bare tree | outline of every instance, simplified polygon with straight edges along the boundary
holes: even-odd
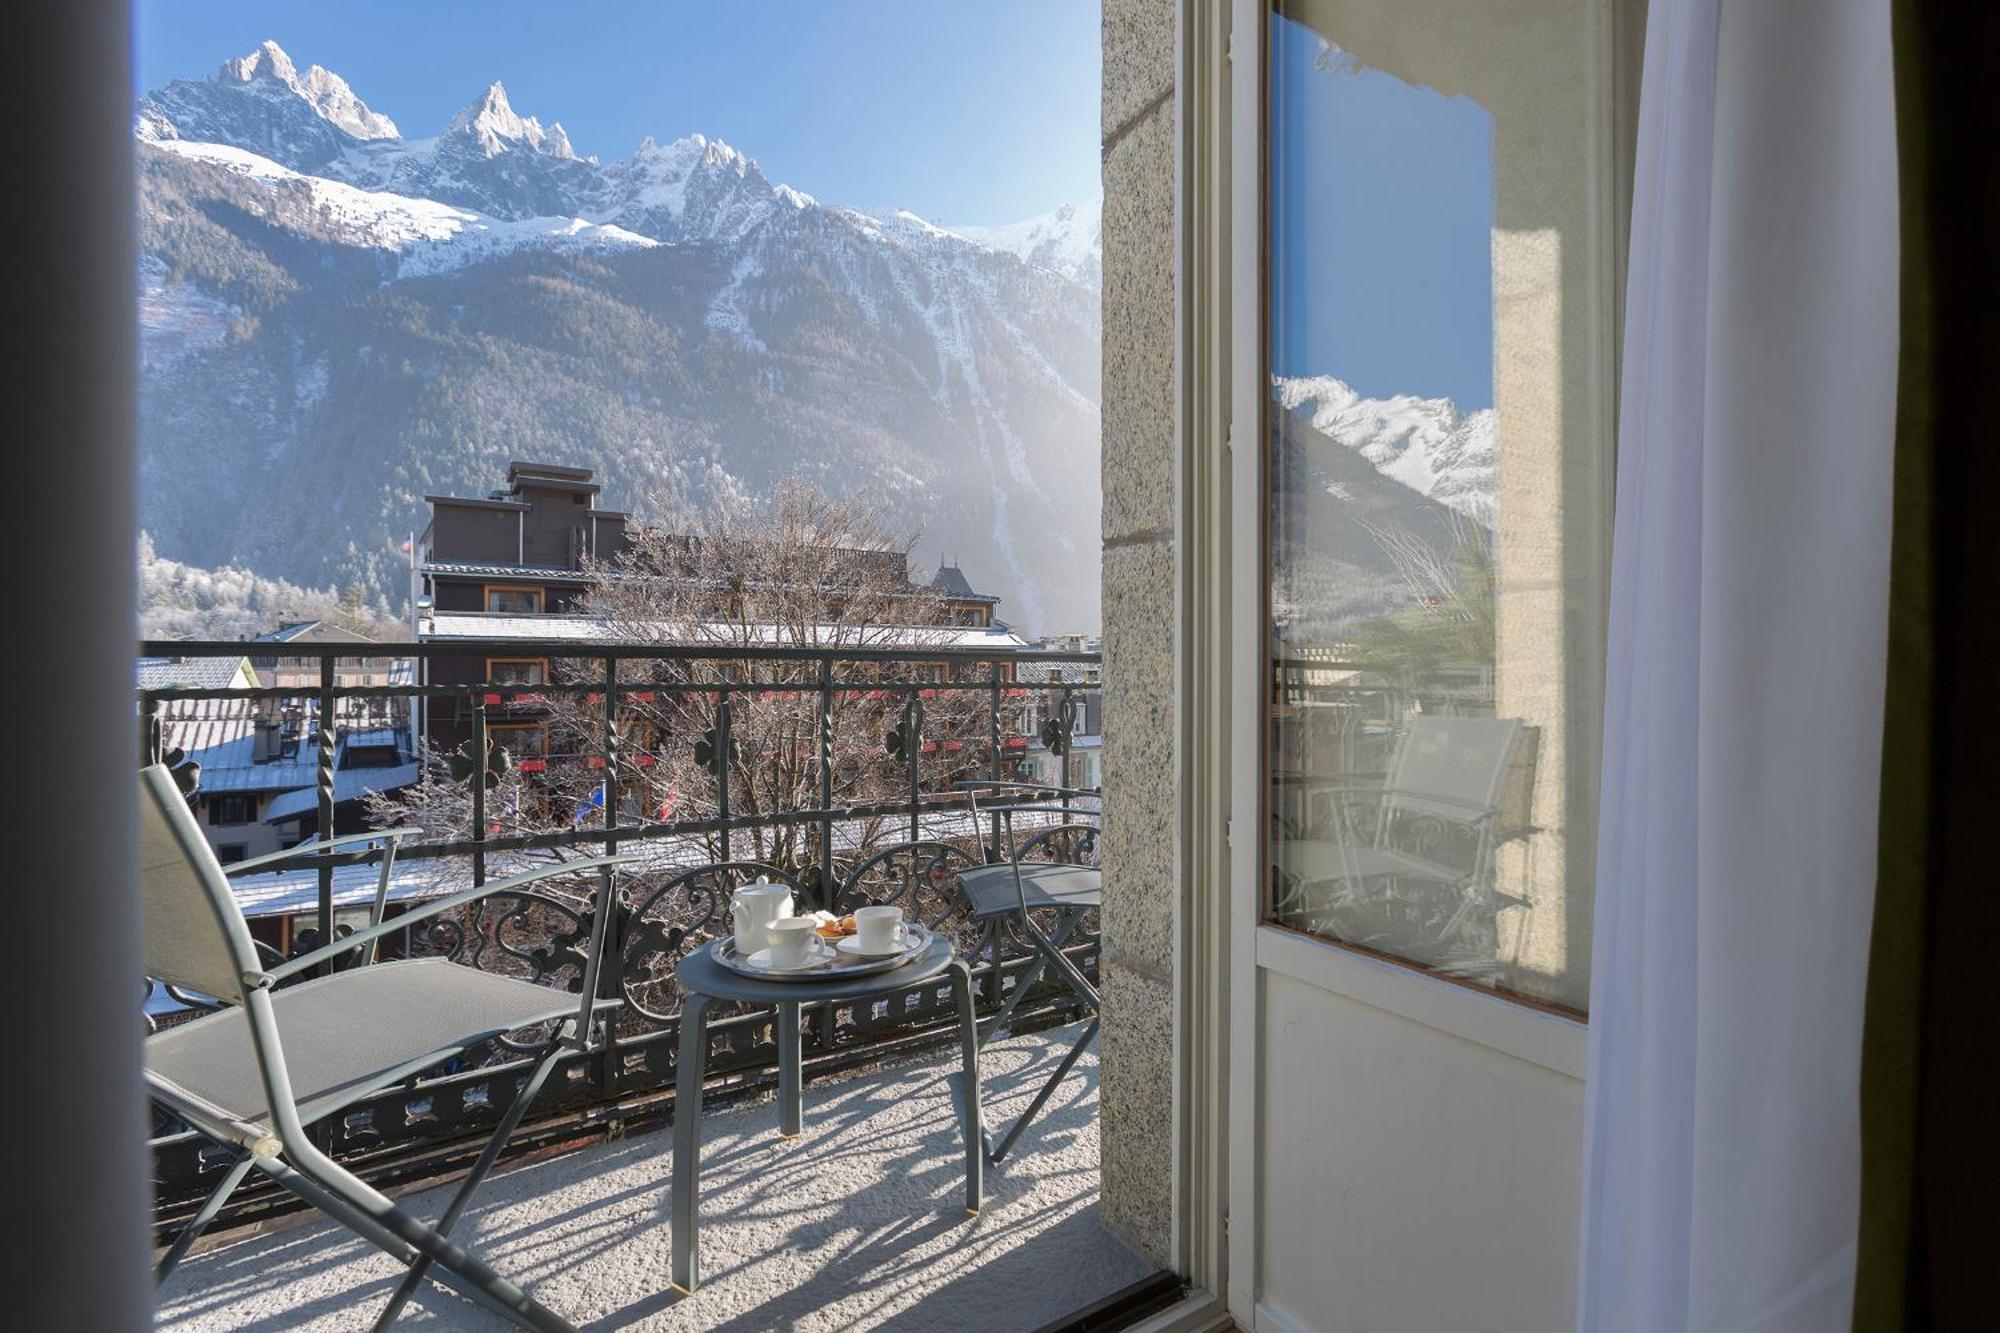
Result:
[[[829,779],[834,807],[893,800],[906,792],[912,760],[921,783],[935,787],[958,773],[983,771],[985,696],[977,691],[935,689],[950,673],[945,659],[889,664],[773,658],[760,649],[893,649],[920,653],[956,641],[960,628],[944,595],[908,575],[913,536],[890,532],[863,496],[833,497],[806,481],[788,480],[762,505],[721,507],[641,531],[617,562],[597,567],[582,609],[601,620],[607,641],[625,644],[741,650],[700,657],[631,660],[620,663],[620,683],[638,687],[620,699],[619,787],[631,813],[647,818],[701,819],[722,813],[714,761],[727,699],[730,816],[767,816],[821,807],[823,777]],[[807,861],[814,824],[768,824],[734,834],[731,854],[790,866]],[[586,695],[557,702],[552,733],[601,745],[603,700]],[[879,821],[842,821],[863,847],[879,835]],[[579,662],[570,679],[602,680]],[[832,685],[822,735],[822,685]],[[902,735],[920,710],[921,730]]]

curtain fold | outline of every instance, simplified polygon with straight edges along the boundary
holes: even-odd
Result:
[[[1652,0],[1648,22],[1628,280],[1593,973],[1578,1328],[1606,1333],[1701,1329],[1826,1330],[1847,1323],[1853,1291],[1858,1180],[1859,1053],[1879,796],[1897,330],[1896,178],[1888,0],[1776,0],[1724,7],[1718,0]]]

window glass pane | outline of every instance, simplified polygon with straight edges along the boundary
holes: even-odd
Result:
[[[493,613],[512,614],[539,614],[542,610],[542,594],[540,590],[530,589],[489,588],[486,593],[486,610]]]
[[[1268,920],[1518,995],[1581,1009],[1587,998],[1613,390],[1612,109],[1605,0],[1534,0],[1494,7],[1433,0],[1276,0],[1269,30],[1268,614]]]
[[[488,663],[488,678],[490,683],[501,685],[537,685],[546,683],[545,664],[539,660],[493,660]]]
[[[530,726],[494,726],[489,728],[490,744],[505,748],[515,760],[543,758],[546,750],[546,729],[538,725]]]

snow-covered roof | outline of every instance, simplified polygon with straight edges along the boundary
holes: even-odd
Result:
[[[257,683],[247,657],[137,658],[136,666],[137,688],[143,690],[176,689],[220,689],[253,686]]]
[[[203,742],[192,745],[175,741],[202,770],[198,790],[201,795],[256,792],[287,792],[317,784],[316,707],[308,706],[297,714],[287,740],[293,752],[260,761],[256,758],[254,716],[244,701],[193,700],[175,703],[162,710],[164,736],[183,736]],[[405,751],[410,748],[399,727],[384,728],[377,724],[352,733],[344,728],[336,733],[336,781],[350,771],[341,767],[345,752],[357,736],[388,736],[392,739],[357,742],[371,746],[394,744]],[[231,703],[240,711],[231,716],[191,723],[180,717],[179,710]],[[337,719],[365,723],[375,722],[377,714],[364,708],[368,701],[344,699],[336,711]],[[382,773],[392,770],[359,769],[351,771]]]
[[[341,643],[372,643],[377,641],[359,632],[319,619],[287,623],[254,637],[253,643],[326,642]]]
[[[583,571],[499,563],[431,560],[422,565],[422,572],[432,574],[563,582],[583,584],[591,577]],[[600,510],[598,517],[607,516]]]
[[[595,642],[610,645],[621,641],[619,627],[602,618],[586,616],[538,615],[511,616],[487,613],[438,612],[420,622],[419,635],[424,640],[475,639],[504,639]],[[819,626],[814,642],[830,647],[873,648],[919,647],[988,648],[1010,652],[1028,647],[1027,641],[1012,632],[995,628],[942,626],[898,627],[871,627],[863,632],[851,626]],[[717,623],[694,627],[683,638],[691,645],[733,646],[742,643],[744,628]],[[788,646],[796,642],[791,629],[768,625],[752,629],[759,643]]]
[[[1016,678],[1023,683],[1087,684],[1095,686],[1099,683],[1092,679],[1092,673],[1099,671],[1097,663],[1075,661],[1040,662],[1026,661],[1016,665]]]
[[[354,768],[335,771],[334,799],[336,804],[359,799],[371,793],[393,792],[413,785],[418,781],[420,768],[415,762],[390,767]],[[264,822],[274,824],[298,819],[317,812],[318,791],[315,785],[284,792],[271,801],[265,812]]]

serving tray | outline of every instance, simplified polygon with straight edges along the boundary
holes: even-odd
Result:
[[[797,969],[779,970],[753,964],[737,950],[733,934],[716,940],[708,948],[716,963],[732,972],[755,979],[774,982],[820,982],[871,975],[894,970],[926,952],[933,942],[934,934],[922,924],[906,922],[902,928],[903,946],[898,953],[874,957],[841,954],[829,941],[818,940],[819,952]]]

